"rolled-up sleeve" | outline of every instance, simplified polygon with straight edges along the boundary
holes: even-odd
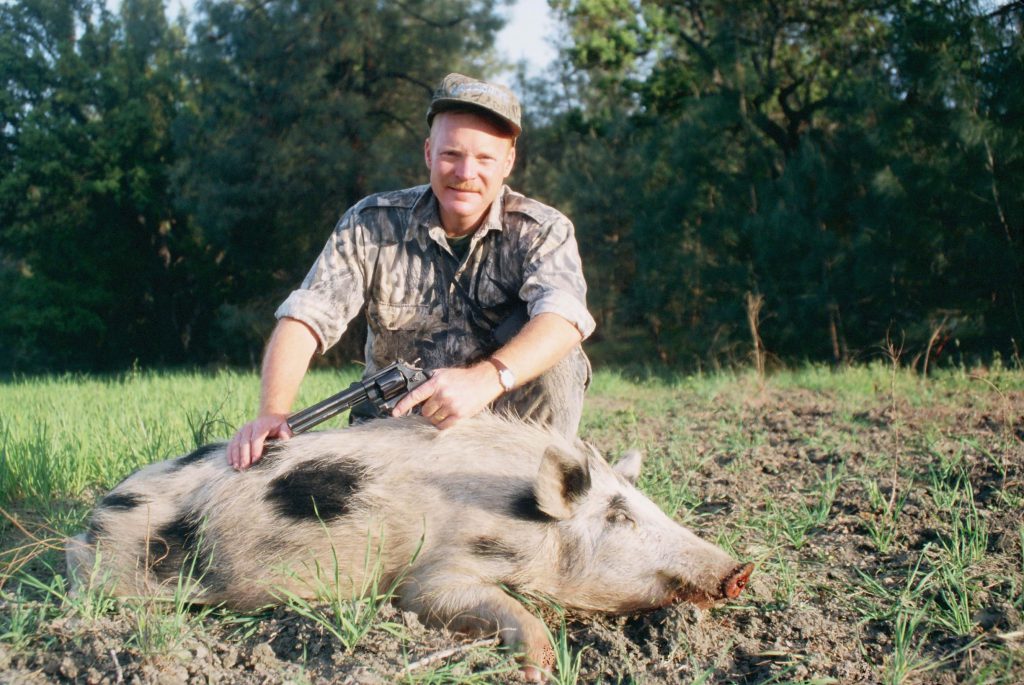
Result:
[[[572,323],[579,331],[584,339],[592,334],[596,324],[586,306],[586,284],[572,223],[564,216],[560,215],[542,228],[533,239],[526,256],[523,284],[519,292],[521,298],[527,303],[528,313],[531,318],[543,313],[554,313]]]
[[[350,209],[339,221],[322,251],[299,288],[291,293],[275,312],[277,319],[287,317],[301,321],[309,327],[318,339],[318,351],[322,354],[338,341],[350,322],[359,312],[364,302],[365,264],[365,236],[354,209]]]

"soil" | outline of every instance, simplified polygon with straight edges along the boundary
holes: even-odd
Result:
[[[667,683],[694,682],[731,683],[1024,682],[1024,536],[1020,506],[1024,492],[1024,395],[950,396],[915,405],[880,395],[868,402],[806,390],[746,388],[707,399],[680,392],[643,401],[601,396],[590,407],[581,433],[606,453],[616,454],[629,445],[643,445],[651,459],[668,459],[674,482],[686,482],[697,498],[674,513],[692,528],[759,565],[746,593],[738,600],[703,612],[685,604],[633,616],[568,615],[564,620],[569,647],[580,656],[578,682]],[[253,616],[218,612],[194,616],[170,646],[156,652],[138,648],[138,618],[123,609],[89,620],[58,611],[44,620],[28,643],[0,642],[0,683],[262,683],[521,682],[514,660],[496,648],[423,627],[416,618],[385,604],[375,628],[349,653],[317,624],[285,608]],[[937,506],[928,490],[937,478],[954,478],[944,466],[955,462],[969,477],[975,506],[987,532],[987,554],[972,566],[971,625],[964,635],[942,626],[936,617],[947,598],[932,587],[913,600],[927,613],[904,641],[891,597],[938,566],[936,550],[951,537],[952,513]],[[779,522],[810,503],[828,475],[842,474],[828,515],[794,542],[779,533]],[[891,545],[878,545],[870,528],[886,521],[879,502],[903,502],[891,522]],[[871,581],[894,593],[871,610]],[[560,619],[548,610],[548,624],[557,635]],[[872,500],[870,482],[882,499]]]

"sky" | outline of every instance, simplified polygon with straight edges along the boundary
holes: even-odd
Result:
[[[508,22],[497,38],[497,47],[506,59],[515,62],[525,59],[533,76],[541,73],[556,58],[556,49],[550,44],[554,26],[554,20],[546,0],[518,0],[506,12]]]

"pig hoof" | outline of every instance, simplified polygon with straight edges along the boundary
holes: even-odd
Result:
[[[556,664],[556,660],[553,648],[546,644],[538,650],[540,653],[538,658],[535,652],[528,657],[529,663],[524,664],[521,669],[524,679],[528,682],[533,682],[544,683],[548,682],[548,676],[554,673]]]
[[[730,599],[734,599],[740,595],[744,588],[748,585],[750,576],[754,570],[754,566],[751,562],[741,567],[739,567],[725,580],[723,594]]]
[[[535,683],[542,683],[546,681],[543,671],[536,666],[529,665],[522,667],[521,671],[524,679],[526,682]]]

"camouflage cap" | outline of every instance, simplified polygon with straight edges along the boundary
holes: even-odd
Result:
[[[456,73],[450,73],[443,79],[433,95],[427,114],[427,124],[431,124],[435,115],[448,110],[464,108],[480,109],[496,117],[510,127],[516,137],[522,133],[520,103],[512,91],[504,86],[488,83]]]

